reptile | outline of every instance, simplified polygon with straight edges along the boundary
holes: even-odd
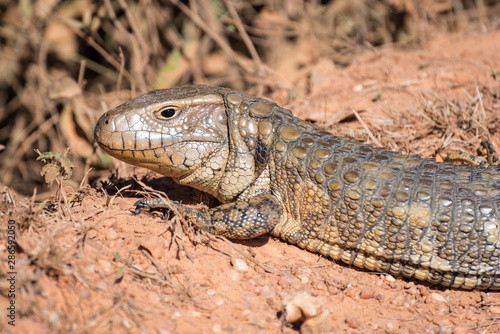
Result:
[[[175,182],[212,194],[222,203],[217,207],[198,210],[170,200],[142,200],[136,205],[159,209],[174,209],[178,212],[195,218],[197,226],[212,233],[236,239],[252,238],[268,233],[300,247],[358,267],[424,281],[448,287],[472,289],[500,290],[500,247],[499,234],[500,212],[500,167],[496,164],[474,166],[440,162],[415,155],[408,155],[373,146],[348,138],[335,136],[293,116],[292,112],[264,99],[226,88],[195,85],[162,90],[155,90],[135,98],[107,112],[98,120],[95,130],[95,139],[102,149],[110,155],[133,165],[144,167],[173,178]]]

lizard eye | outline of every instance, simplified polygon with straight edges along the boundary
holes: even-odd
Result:
[[[161,108],[155,113],[165,119],[170,119],[177,115],[179,110],[180,109],[176,106],[165,106]]]

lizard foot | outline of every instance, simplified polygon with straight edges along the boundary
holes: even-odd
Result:
[[[496,166],[500,166],[500,161],[497,153],[492,142],[486,139],[481,140],[481,144],[486,150],[486,161],[476,156],[466,153],[462,152],[449,154],[445,159],[445,161],[457,161],[466,163],[472,166],[492,167]]]
[[[165,219],[172,212],[183,214],[193,217],[197,222],[197,226],[211,233],[237,239],[245,239],[252,238],[270,232],[279,222],[281,211],[279,203],[275,197],[269,194],[260,194],[246,201],[240,201],[224,204],[210,209],[200,210],[191,208],[179,203],[165,199],[143,199],[138,201],[134,204],[136,213],[146,207],[154,211],[166,211]]]
[[[134,214],[137,215],[142,209],[147,208],[152,211],[164,211],[164,219],[167,220],[172,212],[172,202],[167,200],[159,199],[143,198],[143,199],[136,201],[133,205],[135,208]]]

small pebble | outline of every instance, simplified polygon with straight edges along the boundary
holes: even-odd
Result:
[[[404,284],[404,288],[407,289],[409,289],[416,286],[415,285],[413,282],[407,282]]]
[[[237,258],[233,258],[232,260],[232,264],[235,268],[237,270],[241,272],[245,272],[248,271],[248,266],[244,260],[242,259]]]
[[[327,288],[328,293],[331,295],[337,295],[341,290],[331,285],[328,285]]]
[[[447,301],[441,294],[435,293],[431,293],[431,295],[429,295],[433,298],[432,299],[438,302],[447,302]]]
[[[323,309],[324,309],[322,301],[318,298],[306,293],[298,293],[298,294],[286,297],[283,301],[283,305],[286,312],[286,321],[289,322],[295,322],[295,321],[308,319],[316,317],[323,313]]]
[[[118,237],[118,235],[116,231],[112,228],[110,228],[107,232],[105,237],[107,241],[108,240],[116,240]]]
[[[390,275],[386,275],[385,278],[386,281],[389,282],[395,282],[395,278],[394,277]]]
[[[430,293],[429,289],[427,287],[423,286],[418,286],[419,291],[420,289],[420,294],[424,297],[428,296]]]
[[[354,290],[356,289],[351,288],[350,290],[349,288],[345,290],[345,296],[349,297],[354,298],[357,296],[357,291]]]
[[[221,295],[215,302],[216,305],[218,306],[222,306],[224,303],[224,299]]]
[[[362,289],[360,293],[360,298],[363,299],[369,299],[374,297],[376,292],[373,288],[369,287],[366,287]]]
[[[112,227],[117,221],[117,219],[113,217],[106,219],[103,224],[106,227]]]
[[[345,322],[349,327],[354,329],[358,329],[361,325],[360,321],[356,318],[351,316],[347,316],[345,320]]]
[[[319,282],[316,287],[318,290],[326,290],[326,286],[324,282]]]

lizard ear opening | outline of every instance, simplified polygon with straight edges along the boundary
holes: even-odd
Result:
[[[214,120],[215,120],[217,124],[225,126],[227,126],[227,117],[225,108],[220,108],[214,115]]]

